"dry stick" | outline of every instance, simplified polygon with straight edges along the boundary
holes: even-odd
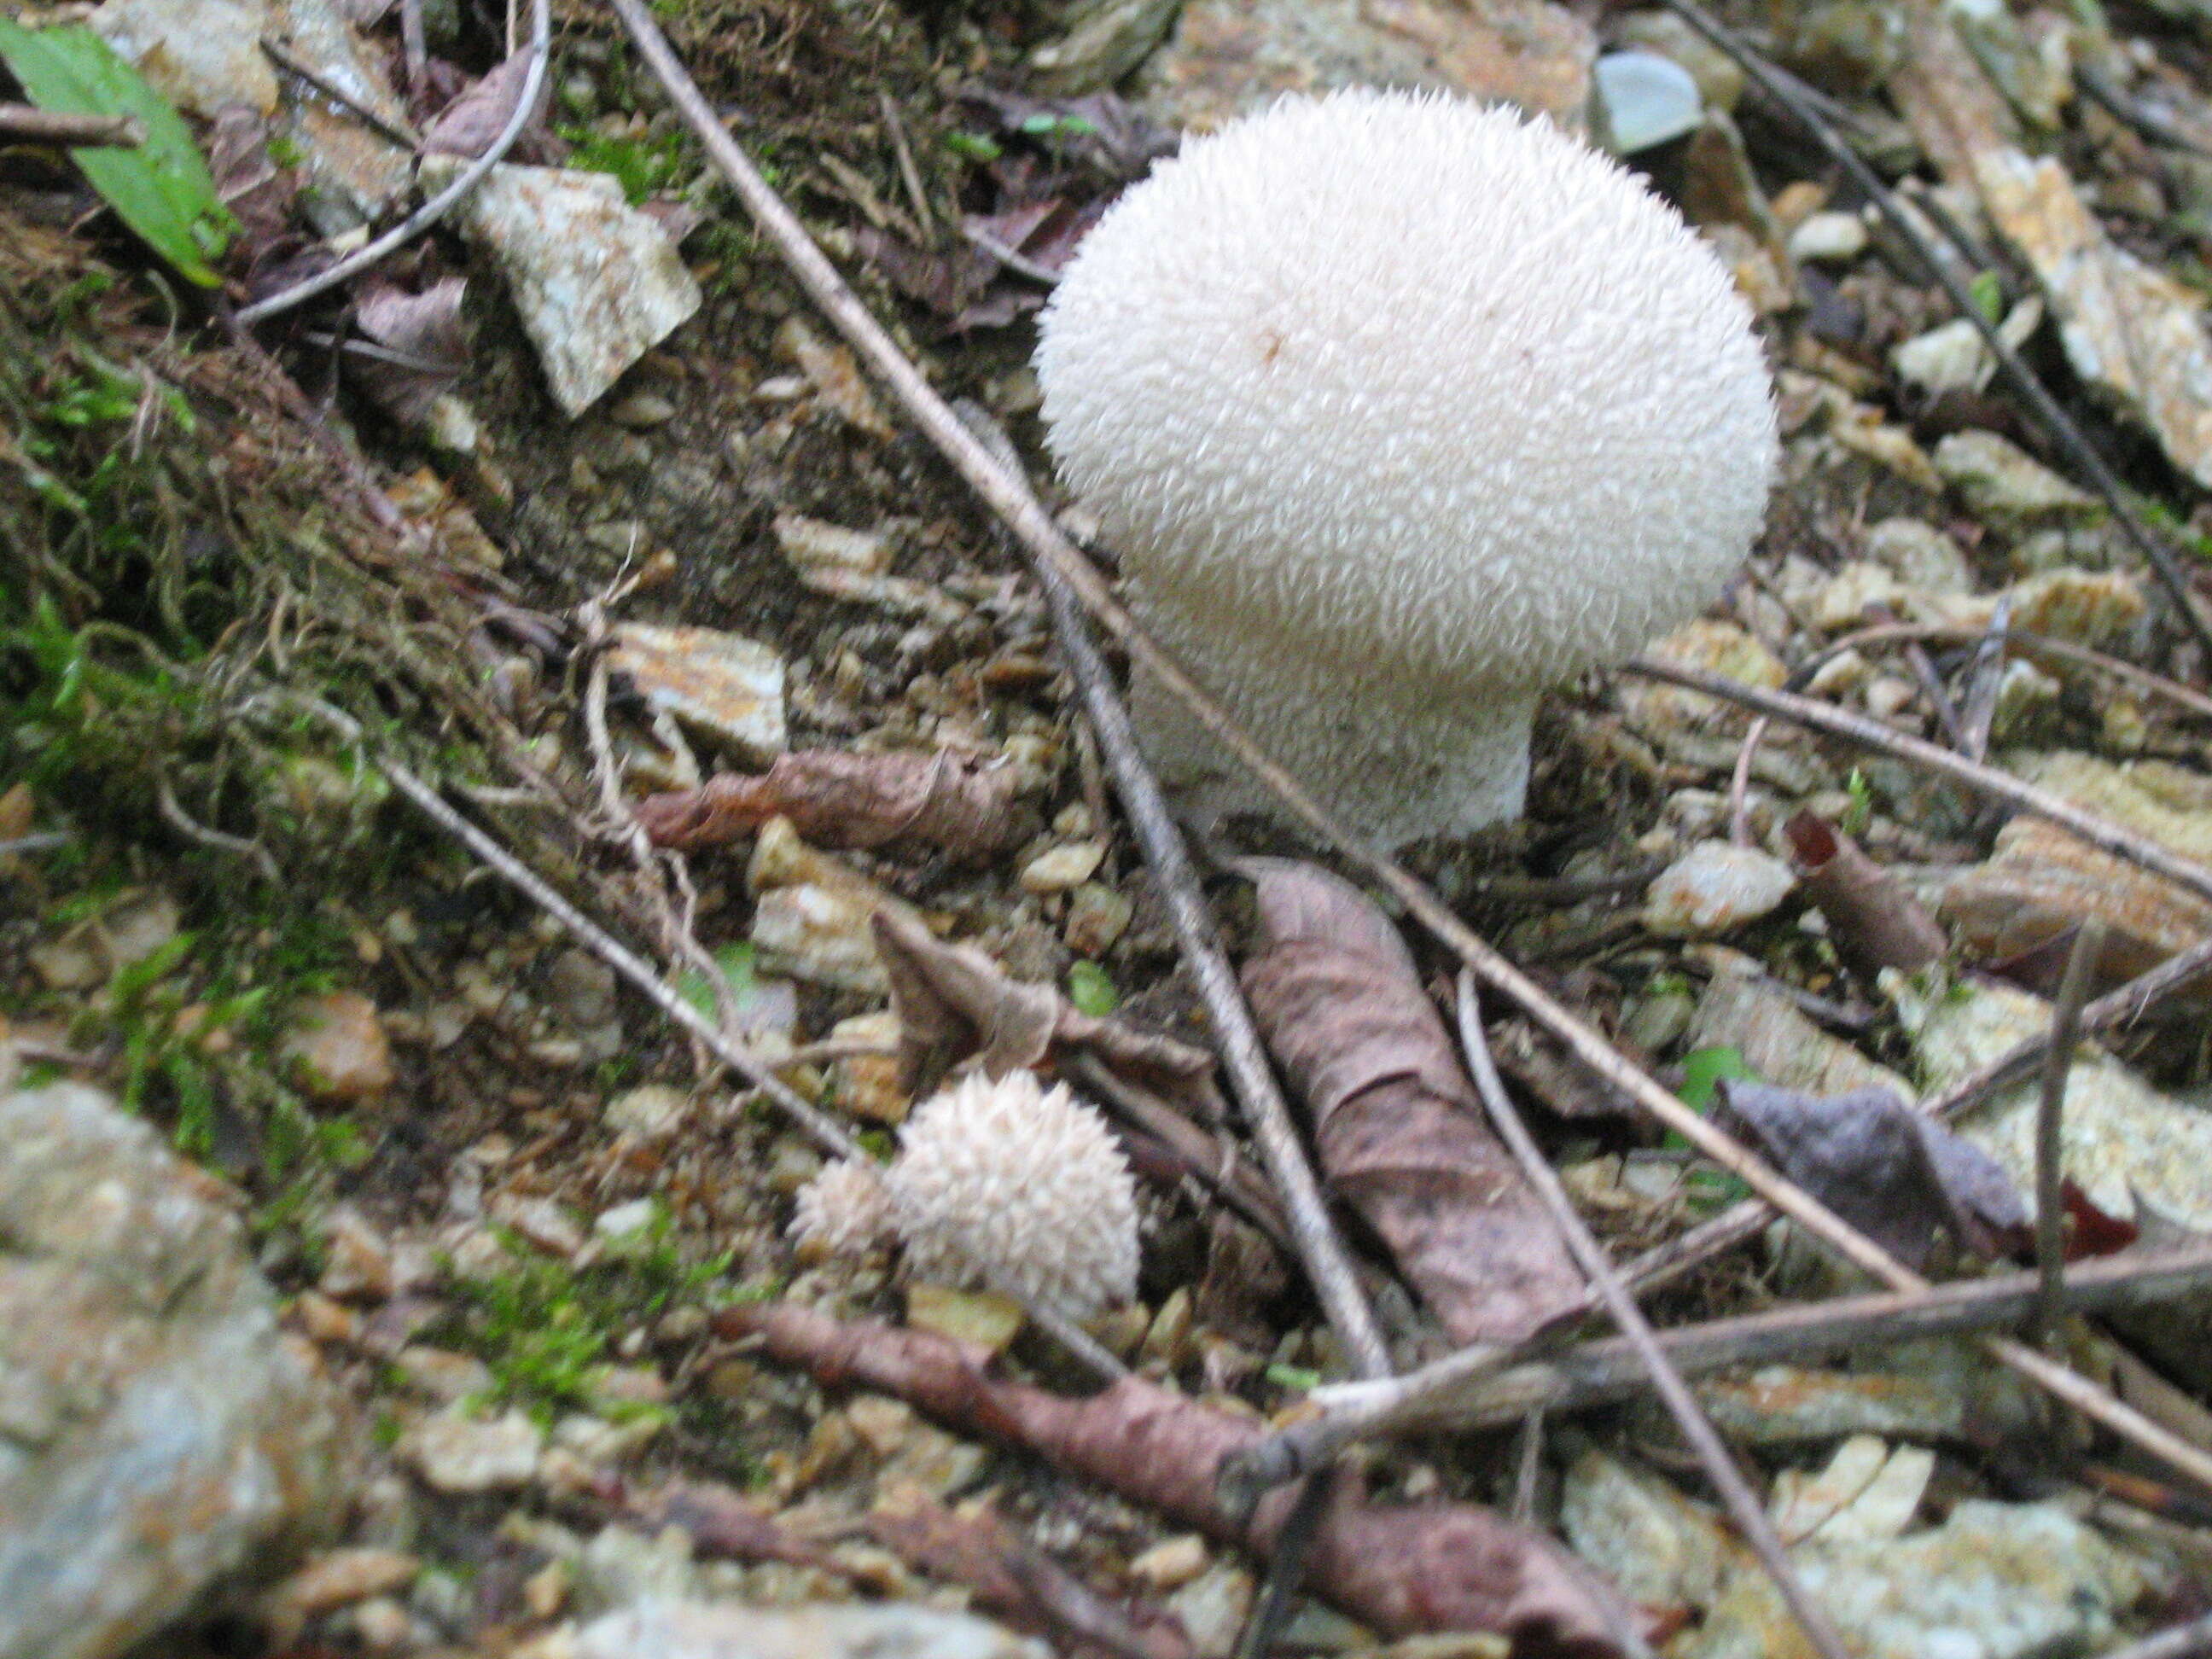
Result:
[[[2071,947],[2053,1012],[2036,1117],[2036,1244],[2041,1291],[2027,1328],[2027,1340],[2047,1344],[2057,1332],[2062,1311],[2064,1231],[2063,1116],[2064,1094],[2087,991],[2105,945],[2106,925],[2093,916],[2082,923]]]
[[[1505,1093],[1483,1028],[1473,973],[1464,968],[1458,975],[1456,1007],[1461,1040],[1481,1101],[1495,1129],[1542,1201],[1575,1261],[1645,1368],[1650,1382],[1682,1433],[1741,1532],[1814,1647],[1831,1659],[1845,1659],[1847,1650],[1826,1612],[1813,1601],[1793,1568],[1763,1506],[1681,1375],[1662,1350],[1650,1325]]]
[[[1224,1066],[1284,1206],[1299,1255],[1332,1327],[1352,1363],[1366,1377],[1388,1377],[1392,1370],[1386,1343],[1332,1222],[1291,1114],[1220,939],[1182,835],[1170,817],[1159,787],[1139,752],[1133,728],[1106,662],[1091,638],[1084,610],[1054,568],[1041,563],[1036,569],[1058,641],[1141,850],[1158,882],[1182,951],[1221,1045]],[[1008,441],[976,410],[990,448],[1004,446],[1004,457],[994,456],[1010,477],[1018,471]]]
[[[1785,1307],[1658,1332],[1659,1344],[1678,1371],[1691,1376],[1875,1351],[1932,1338],[1999,1330],[2022,1323],[2041,1291],[2039,1274],[2019,1273],[1938,1285],[1924,1294],[1876,1293]],[[1635,1397],[1649,1389],[1649,1376],[1632,1343],[1607,1336],[1501,1367],[1432,1401],[1423,1415],[1400,1422],[1400,1431],[1487,1429],[1511,1425],[1534,1413],[1568,1413]],[[2075,1265],[2063,1278],[2065,1306],[2080,1313],[2164,1305],[2212,1285],[2212,1247],[2197,1246],[2147,1256],[2120,1255]]]
[[[1253,775],[1347,862],[1385,890],[1482,979],[1521,1006],[1597,1075],[1633,1097],[1655,1118],[1765,1197],[1838,1257],[1900,1290],[1923,1290],[1927,1284],[1816,1200],[1676,1099],[1463,923],[1432,890],[1389,859],[1368,851],[1155,642],[1112,596],[1101,575],[1060,532],[1026,487],[969,430],[882,328],[714,118],[640,0],[610,0],[644,58],[802,286],[948,460],[1034,556],[1036,568],[1058,574],[1092,614]],[[2212,1459],[2094,1385],[2019,1343],[1991,1343],[1995,1357],[2075,1407],[2212,1488]],[[1346,1388],[1368,1390],[1368,1403],[1340,1415],[1334,1426],[1383,1420],[1374,1398],[1398,1398],[1403,1385],[1370,1382]],[[1341,1445],[1364,1431],[1355,1426],[1334,1443]]]
[[[1764,717],[1755,717],[1749,722],[1741,742],[1731,775],[1729,796],[1729,820],[1731,842],[1747,848],[1756,845],[1750,826],[1747,798],[1750,774],[1756,754],[1770,722]]]
[[[396,121],[374,109],[328,76],[276,39],[265,34],[258,40],[263,52],[279,67],[341,106],[394,144],[413,151],[421,146],[421,135],[404,121]]]
[[[1961,317],[1970,321],[2011,386],[2021,395],[2069,462],[2103,498],[2152,568],[2185,623],[2209,652],[2212,653],[2212,627],[2195,602],[2188,579],[2176,557],[2143,520],[2111,468],[1975,301],[1966,279],[1939,255],[1873,169],[1781,75],[1692,0],[1664,0],[1669,9],[1735,62],[1759,88],[1807,130],[1875,205],[1890,228],[1929,267]]]
[[[1998,699],[2002,690],[2012,602],[2009,593],[1999,597],[1988,629],[1977,644],[1970,670],[1963,738],[1957,746],[1968,760],[1985,763]]]
[[[2032,658],[2041,656],[2080,665],[2120,679],[2205,718],[2212,718],[2212,698],[2175,679],[2087,647],[2045,635],[2011,629],[2008,624],[2000,631],[1995,614],[1988,629],[1978,629],[1941,623],[1898,623],[1873,626],[1840,636],[1793,671],[1784,689],[1799,691],[1825,664],[1844,653],[1866,647],[1907,640],[1957,644],[1987,643],[2002,632],[2001,648],[2007,653]],[[1998,611],[2008,614],[2009,595],[2000,598]]]
[[[1757,688],[1711,673],[1641,656],[1624,664],[1625,671],[1730,701],[1758,712],[1905,758],[2054,823],[2090,845],[2142,867],[2212,902],[2212,869],[2174,853],[2160,843],[1996,769],[1832,704],[1787,692]]]
[[[933,244],[938,237],[934,216],[896,101],[888,90],[878,89],[878,102],[901,178],[914,208],[917,222],[926,241]]]
[[[450,806],[425,781],[397,760],[369,746],[359,722],[325,702],[286,696],[280,700],[308,710],[334,727],[425,815],[568,930],[572,935],[780,1109],[823,1149],[836,1158],[873,1161],[842,1125],[807,1102],[755,1054],[734,1042],[641,958],[578,908],[526,864]],[[1087,1333],[1063,1316],[999,1288],[1022,1306],[1028,1317],[1100,1377],[1109,1382],[1127,1375],[1127,1367]]]
[[[469,162],[448,185],[391,230],[320,273],[236,313],[237,323],[248,326],[294,308],[352,279],[432,227],[505,157],[532,117],[549,64],[550,40],[550,0],[532,0],[532,34],[530,61],[518,101],[505,127],[482,155]]]
[[[428,61],[427,42],[422,12],[423,0],[400,0],[400,16],[404,67],[410,96],[418,96],[424,91]]]
[[[143,124],[135,116],[93,115],[52,112],[27,104],[0,101],[0,141],[16,141],[75,148],[134,148],[143,144],[147,136]]]

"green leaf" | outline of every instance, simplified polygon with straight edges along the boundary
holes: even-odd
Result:
[[[1976,274],[1969,286],[1969,292],[1977,309],[1988,322],[1994,325],[2002,319],[2003,313],[2003,292],[2001,276],[1994,270],[1985,270]]]
[[[1292,1392],[1310,1392],[1320,1386],[1322,1379],[1318,1370],[1278,1363],[1268,1364],[1264,1372],[1265,1380],[1275,1386]]]
[[[1093,962],[1079,961],[1070,968],[1067,976],[1068,998],[1079,1012],[1093,1018],[1104,1018],[1114,1012],[1119,1003],[1118,992],[1108,973]]]
[[[743,1011],[755,989],[754,949],[750,943],[742,941],[722,945],[713,955],[739,1010]],[[686,972],[678,981],[677,989],[698,1012],[712,1019],[716,1017],[716,999],[712,987],[706,976],[696,969]]]
[[[180,116],[93,30],[81,25],[32,31],[7,18],[0,18],[0,56],[34,105],[58,113],[136,117],[147,133],[139,147],[88,147],[70,152],[95,191],[134,232],[190,282],[211,288],[221,281],[210,261],[221,254],[237,223],[221,201],[207,164]]]
[[[1705,1112],[1713,1101],[1717,1084],[1723,1079],[1757,1080],[1755,1073],[1749,1067],[1739,1050],[1731,1047],[1710,1047],[1692,1052],[1683,1061],[1683,1081],[1677,1091],[1678,1097],[1696,1111]]]
[[[999,159],[1004,152],[997,142],[986,135],[963,131],[954,131],[945,136],[942,141],[945,148],[967,159],[987,163]]]

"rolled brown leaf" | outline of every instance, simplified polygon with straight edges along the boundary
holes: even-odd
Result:
[[[716,1332],[729,1338],[759,1337],[770,1358],[804,1367],[826,1387],[854,1386],[890,1393],[962,1432],[979,1434],[1030,1449],[1067,1473],[1098,1483],[1179,1524],[1266,1556],[1295,1495],[1290,1487],[1272,1493],[1243,1526],[1224,1515],[1214,1496],[1222,1460],[1263,1437],[1266,1425],[1225,1413],[1131,1375],[1090,1398],[1073,1399],[992,1377],[960,1346],[941,1336],[866,1322],[845,1323],[812,1310],[780,1304],[728,1309],[715,1316]],[[1315,1591],[1388,1638],[1427,1632],[1493,1631],[1507,1636],[1518,1659],[1615,1659],[1627,1650],[1614,1632],[1633,1627],[1630,1610],[1553,1541],[1479,1506],[1449,1501],[1388,1507],[1367,1503],[1356,1479],[1344,1474],[1316,1536],[1308,1582]]]
[[[1392,925],[1355,887],[1319,867],[1286,860],[1247,859],[1236,866],[1256,884],[1257,948],[1243,975],[1260,1033],[1313,1113],[1315,1148],[1323,1173],[1381,1235],[1408,1279],[1455,1342],[1518,1341],[1582,1300],[1583,1279],[1540,1199],[1485,1122],[1449,1032],[1423,991],[1411,956]]]
[[[738,839],[779,816],[789,817],[804,839],[823,847],[869,848],[906,837],[924,841],[964,860],[983,860],[1024,842],[1037,828],[1035,814],[1018,801],[1018,775],[1012,766],[981,763],[949,752],[856,754],[836,750],[797,750],[778,757],[765,775],[719,774],[697,789],[651,794],[636,805],[636,815],[655,845],[689,851]]]
[[[1804,893],[1826,920],[1829,938],[1840,960],[1854,975],[1870,981],[1886,967],[1911,972],[1942,957],[1948,943],[1942,928],[1895,877],[1875,863],[1841,830],[1811,811],[1799,811],[1784,827]]]

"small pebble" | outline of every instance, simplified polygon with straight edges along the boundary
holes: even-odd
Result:
[[[1156,1544],[1131,1560],[1127,1565],[1130,1575],[1153,1589],[1164,1592],[1179,1588],[1199,1577],[1211,1563],[1210,1553],[1204,1539],[1197,1534],[1186,1534]]]
[[[280,1045],[280,1054],[311,1097],[327,1103],[356,1103],[381,1095],[392,1085],[395,1077],[391,1048],[374,1002],[356,992],[337,992],[304,999],[292,1010],[289,1029]]]
[[[1856,213],[1822,211],[1809,215],[1788,238],[1787,250],[1795,260],[1814,263],[1844,263],[1857,258],[1869,246],[1869,234],[1863,219]]]
[[[1769,915],[1782,903],[1796,884],[1789,866],[1763,851],[1717,840],[1698,843],[1651,884],[1644,912],[1644,924],[1654,933],[1677,937],[1711,935],[1723,933]]]
[[[1023,891],[1039,896],[1066,891],[1087,881],[1103,860],[1105,848],[1102,842],[1088,841],[1065,844],[1049,848],[1031,860],[1021,872],[1018,882]]]
[[[435,1490],[453,1494],[479,1493],[523,1486],[535,1474],[544,1437],[534,1423],[520,1410],[510,1410],[495,1418],[482,1421],[449,1411],[426,1417],[400,1437],[397,1453]]]

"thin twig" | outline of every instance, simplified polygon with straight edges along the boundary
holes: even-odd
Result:
[[[1844,171],[1895,233],[1928,265],[1959,313],[1975,329],[2007,380],[2021,396],[2068,460],[2100,495],[2165,588],[2175,611],[2207,651],[2212,653],[2212,626],[2195,602],[2188,577],[2175,556],[2138,514],[2119,479],[2043,383],[1977,304],[1965,278],[1938,255],[1881,178],[1783,76],[1693,0],[1663,0],[1668,9],[1737,64],[1753,83],[1801,125]]]
[[[531,57],[516,106],[501,133],[481,155],[470,161],[444,189],[423,204],[398,226],[319,274],[235,313],[238,323],[249,326],[292,309],[354,278],[434,225],[503,159],[532,118],[548,66],[550,36],[550,0],[532,0],[532,33]]]
[[[1322,1522],[1328,1511],[1335,1481],[1335,1469],[1324,1466],[1308,1476],[1273,1538],[1264,1580],[1253,1603],[1234,1650],[1235,1659],[1262,1659],[1271,1652],[1295,1607],[1296,1598],[1304,1584]]]
[[[1808,1304],[1786,1306],[1659,1332],[1658,1341],[1673,1365],[1687,1377],[1784,1364],[1808,1364],[1834,1357],[1866,1355],[1929,1339],[2018,1328],[2030,1313],[2041,1290],[2038,1273],[2018,1272],[1939,1285],[1924,1293],[1875,1293]],[[1425,1406],[1393,1419],[1391,1432],[1465,1431],[1507,1426],[1534,1412],[1563,1414],[1613,1404],[1648,1392],[1649,1376],[1632,1343],[1616,1335],[1589,1340],[1471,1375],[1447,1391],[1427,1389],[1425,1370],[1401,1378],[1404,1390],[1424,1392]],[[2075,1264],[2063,1277],[2064,1304],[2076,1313],[2168,1306],[2212,1285],[2212,1247],[2199,1246],[2146,1256],[2126,1254]],[[1324,1389],[1316,1398],[1326,1405],[1334,1391]]]
[[[1985,763],[2003,678],[2012,603],[2010,593],[1999,595],[1988,629],[1977,644],[1968,672],[1963,736],[1957,747],[1967,760]]]
[[[248,859],[272,886],[283,886],[283,874],[269,850],[256,841],[224,833],[198,822],[184,811],[166,776],[157,781],[156,801],[160,817],[181,834],[196,843]]]
[[[406,121],[385,115],[346,89],[274,37],[264,34],[258,41],[264,52],[279,67],[340,106],[391,142],[410,151],[421,149],[422,137]]]
[[[2106,942],[2106,925],[2093,916],[2081,923],[2070,951],[2054,1008],[2036,1116],[2036,1247],[2041,1291],[2026,1334],[2029,1341],[2048,1343],[2057,1333],[2062,1311],[2064,1237],[2063,1109],[2067,1081],[2080,1029],[2081,1012]]]
[[[926,241],[933,244],[938,237],[935,221],[896,102],[887,89],[878,89],[878,102],[900,176],[913,206],[917,223]]]
[[[1899,1290],[1923,1290],[1927,1284],[1835,1213],[1683,1104],[1468,927],[1435,893],[1398,865],[1365,848],[1255,742],[1115,599],[1100,574],[1054,526],[1023,481],[966,428],[866,308],[714,118],[640,0],[611,0],[644,57],[798,281],[949,462],[1013,533],[1036,569],[1055,572],[1108,631],[1295,816],[1321,836],[1346,864],[1374,880],[1486,983],[1516,1002],[1589,1069],[1630,1096],[1652,1117],[1770,1200],[1832,1254]],[[2212,1457],[2071,1371],[2020,1343],[1990,1340],[1987,1352],[2051,1393],[2212,1490]]]
[[[134,148],[143,144],[147,135],[143,124],[136,116],[80,114],[51,111],[22,103],[0,102],[0,142],[21,142],[76,148]]]
[[[1790,1564],[1763,1505],[1683,1378],[1660,1346],[1652,1328],[1572,1202],[1506,1093],[1483,1030],[1474,975],[1463,968],[1456,981],[1459,1035],[1481,1101],[1494,1127],[1542,1201],[1571,1255],[1643,1364],[1651,1382],[1743,1536],[1814,1647],[1831,1659],[1848,1659],[1844,1644],[1824,1609],[1812,1600]]]
[[[1224,1066],[1284,1209],[1298,1255],[1347,1359],[1365,1376],[1389,1376],[1392,1369],[1383,1337],[1336,1231],[1237,977],[1223,948],[1185,842],[1141,754],[1110,669],[1091,638],[1083,610],[1054,568],[1041,564],[1036,569],[1059,644],[1133,832],[1170,914],[1184,962],[1194,977],[1220,1045]],[[968,413],[968,426],[1012,454],[1011,446],[979,408]]]
[[[1626,672],[1696,690],[1761,713],[1898,756],[1963,783],[1978,792],[2051,822],[2091,845],[2142,867],[2212,902],[2212,869],[2172,852],[2162,844],[1998,769],[1834,705],[1795,694],[1752,686],[1718,675],[1651,658],[1638,657],[1623,665]]]
[[[2076,665],[2123,680],[2203,718],[2212,719],[2212,698],[2177,680],[2089,647],[2044,635],[2012,629],[2008,624],[2002,631],[2003,653],[2033,659],[2039,656]],[[1845,652],[1905,640],[1960,644],[1984,643],[1998,632],[1998,617],[2009,617],[2009,595],[2001,595],[1989,628],[1977,629],[1940,623],[1899,623],[1874,626],[1840,636],[1793,671],[1784,689],[1801,692],[1821,667]]]
[[[400,0],[400,18],[404,68],[410,96],[419,96],[424,88],[428,61],[427,44],[423,19],[423,0]]]
[[[1060,279],[1059,273],[1029,258],[1002,240],[972,225],[963,223],[958,228],[963,238],[1015,272],[1048,287],[1056,286]]]

